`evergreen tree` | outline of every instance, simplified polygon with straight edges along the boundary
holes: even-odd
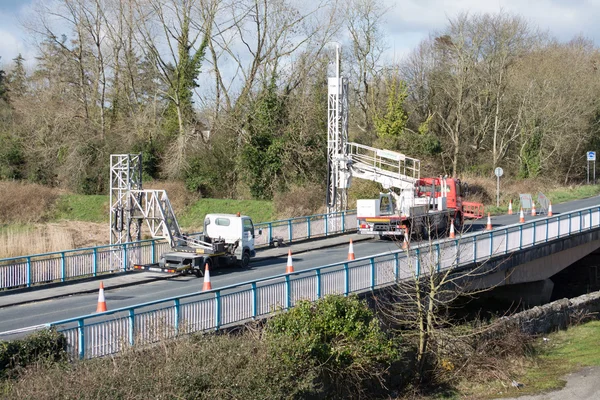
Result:
[[[4,70],[0,69],[0,100],[8,101],[8,90],[6,86],[6,75]]]
[[[24,65],[25,60],[20,53],[17,57],[13,59],[14,63],[14,68],[8,76],[8,86],[12,96],[23,96],[26,92],[26,80],[27,78]]]

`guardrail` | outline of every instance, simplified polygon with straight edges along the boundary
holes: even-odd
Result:
[[[426,243],[407,251],[401,250],[379,255],[329,265],[225,287],[207,292],[202,292],[150,302],[138,305],[51,323],[47,327],[55,327],[66,335],[71,354],[82,359],[98,357],[120,352],[128,346],[147,344],[193,332],[218,329],[258,318],[271,313],[276,309],[293,307],[299,300],[305,299],[313,301],[330,294],[347,294],[371,290],[425,274],[484,261],[576,233],[600,228],[600,206],[521,224],[517,224],[481,233],[471,233],[458,238]]]
[[[169,250],[169,244],[160,238],[115,245],[109,245],[24,256],[0,259],[0,290],[22,287],[30,287],[34,285],[92,277],[103,274],[126,271],[135,263],[156,263],[161,253]],[[268,246],[274,238],[280,237],[286,242],[303,240],[356,231],[356,217],[355,210],[337,213],[321,214],[256,224],[254,230],[263,229],[263,235],[256,235],[255,244],[258,247]]]

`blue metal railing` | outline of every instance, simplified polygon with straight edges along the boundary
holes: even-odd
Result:
[[[217,329],[229,325],[238,324],[270,314],[276,309],[293,307],[298,301],[305,299],[313,301],[330,294],[347,294],[371,290],[405,280],[487,260],[560,238],[575,233],[600,229],[600,207],[594,207],[522,224],[516,224],[480,233],[467,234],[458,238],[424,243],[409,250],[400,250],[373,256],[237,284],[205,292],[199,292],[56,322],[46,325],[55,328],[66,335],[71,355],[81,358],[93,358],[119,352],[128,346],[148,344],[180,335],[198,331]]]
[[[169,244],[160,238],[115,245],[109,245],[0,259],[0,289],[9,289],[71,280],[124,271],[130,268],[134,264],[155,263],[161,253],[169,250]],[[288,242],[311,239],[356,231],[356,211],[347,211],[338,213],[314,215],[256,224],[254,228],[263,230],[263,235],[256,235],[255,246],[260,247],[268,246],[277,236]]]

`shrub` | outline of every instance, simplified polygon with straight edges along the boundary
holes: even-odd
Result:
[[[304,300],[288,311],[269,320],[266,327],[266,336],[281,359],[283,364],[290,368],[305,370],[317,369],[319,378],[329,396],[341,398],[361,397],[368,389],[371,393],[382,387],[387,367],[396,360],[399,354],[397,346],[385,335],[373,313],[366,304],[355,296],[346,297],[335,295],[313,303]],[[287,337],[287,341],[277,341]]]
[[[48,399],[147,399],[154,398],[177,399],[282,399],[307,398],[305,394],[314,392],[312,375],[293,375],[296,371],[283,368],[278,359],[269,353],[265,342],[248,333],[238,335],[197,335],[151,347],[132,349],[116,357],[108,357],[61,365],[37,365],[27,370],[15,381],[0,383],[0,391],[6,398],[43,400]]]
[[[0,341],[0,378],[15,376],[21,369],[33,364],[40,362],[48,362],[53,363],[63,361],[67,359],[66,347],[67,345],[66,338],[61,334],[52,329],[37,332],[23,339],[11,341]]]

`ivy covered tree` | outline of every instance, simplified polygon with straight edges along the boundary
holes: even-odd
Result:
[[[241,162],[246,182],[253,197],[259,199],[272,199],[273,191],[277,184],[277,179],[280,174],[283,163],[282,156],[284,145],[284,132],[288,122],[285,100],[279,96],[276,90],[274,78],[260,95],[254,104],[247,120],[248,141],[242,149]]]
[[[374,122],[378,138],[383,143],[388,145],[392,142],[396,141],[405,131],[408,119],[408,115],[404,108],[404,103],[408,95],[406,84],[398,78],[394,77],[389,84],[387,91],[387,100],[384,115],[376,114],[374,117]]]

